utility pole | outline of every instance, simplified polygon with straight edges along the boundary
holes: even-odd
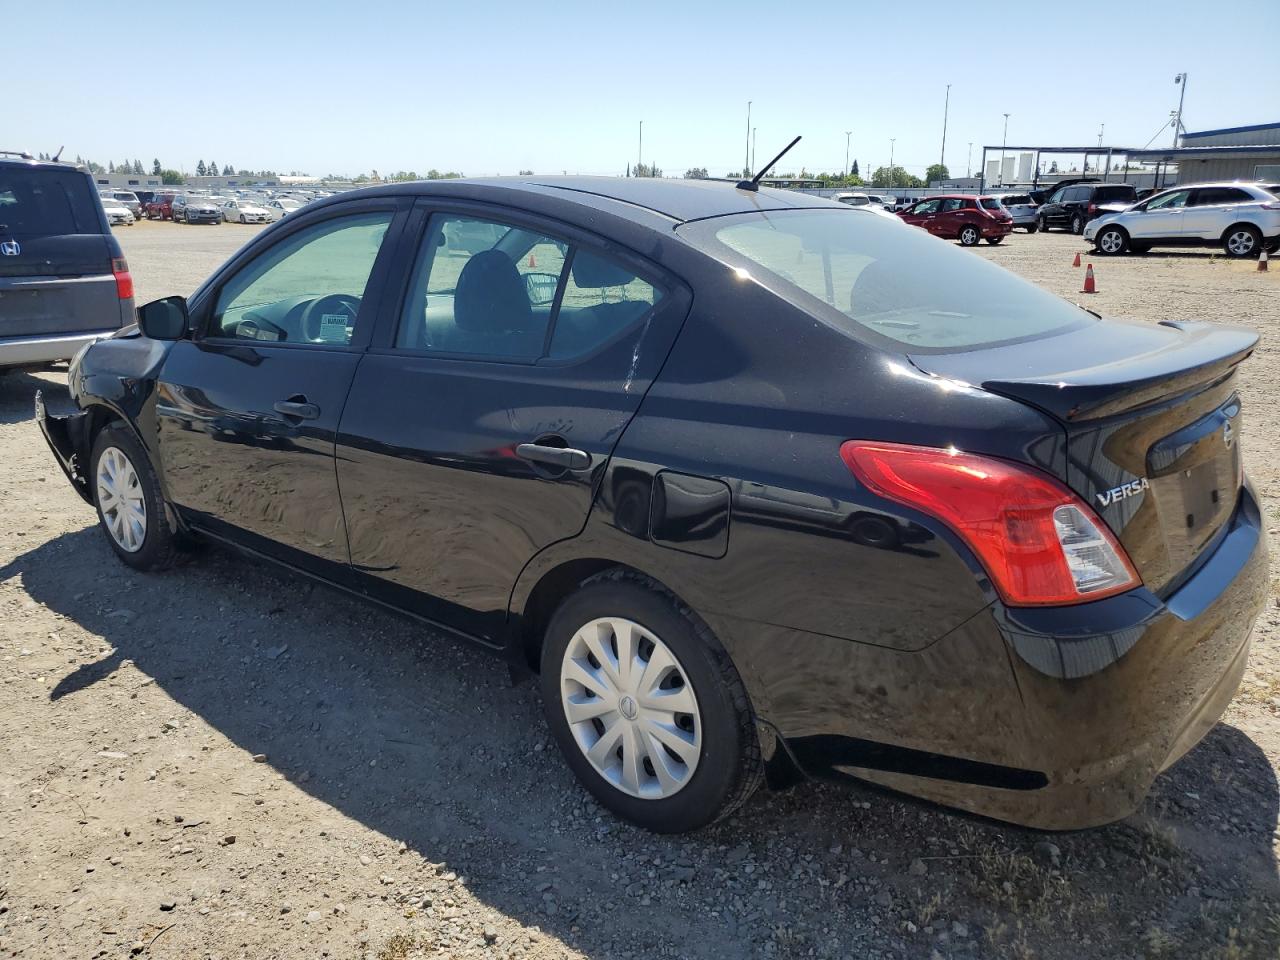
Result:
[[[744,179],[749,179],[751,175],[752,160],[751,153],[751,115],[752,101],[748,101],[747,107],[746,140],[744,155]]]
[[[1176,75],[1174,83],[1181,86],[1179,104],[1173,126],[1174,132],[1173,146],[1175,149],[1178,145],[1179,134],[1182,129],[1182,121],[1183,105],[1185,97],[1185,91],[1187,84],[1187,73],[1183,72]]]
[[[641,173],[643,146],[643,120],[639,120],[639,141],[638,148],[637,169],[636,171],[638,177]]]
[[[940,165],[945,166],[945,149],[947,128],[947,124],[949,109],[949,92],[951,84],[948,84],[946,88],[946,99],[944,103],[944,119],[940,157]]]
[[[1002,143],[1001,158],[999,178],[1001,186],[1004,186],[1004,180],[1005,156],[1007,140],[1007,126],[1010,113],[1003,113],[1004,119],[1004,131],[1002,135]]]
[[[755,166],[754,160],[756,147],[756,128],[752,126],[751,137],[751,144],[750,165],[753,170]]]
[[[846,156],[843,171],[843,176],[849,176],[849,160],[851,136],[851,131],[846,131]]]
[[[894,165],[894,146],[896,142],[896,138],[890,138],[891,148],[890,165],[889,163],[890,175],[892,179],[892,172]]]
[[[968,142],[968,149],[966,165],[966,179],[971,178],[971,168],[972,142]]]
[[[1105,128],[1105,122],[1100,126],[1100,130],[1098,136],[1098,147],[1101,148],[1102,146]]]

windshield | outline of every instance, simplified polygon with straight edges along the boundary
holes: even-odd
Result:
[[[699,221],[681,226],[680,231],[728,264],[758,276],[761,282],[850,336],[910,346],[912,352],[963,350],[1043,336],[1096,322],[1091,315],[984,259],[905,224],[850,208],[765,212]]]

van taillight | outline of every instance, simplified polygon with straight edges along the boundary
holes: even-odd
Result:
[[[125,257],[111,259],[111,269],[116,282],[118,299],[131,299],[134,295],[133,281]]]
[[[1089,215],[1095,215],[1097,210],[1097,204],[1090,202],[1087,207],[1087,211]]]
[[[930,515],[945,523],[976,555],[1002,599],[1011,606],[1066,605],[1107,597],[1139,586],[1141,581],[1124,550],[1101,520],[1082,499],[1050,476],[1028,466],[954,450],[910,445],[851,440],[840,446],[841,457],[858,480],[875,494]]]

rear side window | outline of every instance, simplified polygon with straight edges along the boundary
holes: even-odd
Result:
[[[1198,189],[1194,205],[1201,206],[1253,202],[1254,198],[1246,192],[1237,188],[1219,187],[1212,187]]]
[[[538,232],[498,222],[460,216],[433,216],[425,236],[397,335],[396,347],[482,359],[532,362],[543,358],[566,359],[583,355],[645,318],[661,298],[661,290],[618,261]]]
[[[947,352],[1042,336],[1096,322],[1089,314],[984,259],[916,230],[854,209],[763,212],[684,225],[679,230],[712,254],[744,272],[760,276],[763,282],[826,323],[854,337],[879,342],[911,352]]]
[[[88,178],[72,171],[15,168],[0,166],[0,235],[31,237],[94,233],[102,232],[98,211],[99,202]]]

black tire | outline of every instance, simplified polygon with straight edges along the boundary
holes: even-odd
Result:
[[[244,213],[240,214],[239,219],[240,224],[246,224],[246,219]]]
[[[1096,253],[1103,256],[1119,255],[1128,252],[1130,245],[1129,238],[1126,231],[1116,226],[1106,226],[1099,231],[1094,240]]]
[[[979,229],[971,224],[967,224],[961,227],[958,237],[960,244],[967,247],[976,246],[981,240],[981,233]]]
[[[1038,223],[1039,229],[1044,232],[1048,232],[1050,228],[1047,217],[1042,214],[1039,218]]]
[[[746,689],[729,656],[706,624],[677,598],[647,577],[623,571],[610,571],[587,580],[559,606],[547,629],[541,657],[541,690],[547,722],[572,772],[600,803],[624,819],[658,833],[680,833],[696,829],[729,816],[747,800],[760,783],[764,772],[760,746]],[[639,624],[660,638],[675,656],[696,697],[702,726],[699,759],[688,783],[669,797],[649,800],[625,793],[599,774],[581,750],[567,720],[561,701],[561,665],[572,637],[583,625],[602,617],[619,617]]]
[[[1070,222],[1070,229],[1073,234],[1078,235],[1082,234],[1086,221],[1083,215],[1075,213]]]
[[[1028,234],[1033,234],[1037,232],[1039,228],[1038,223],[1032,222],[1031,224],[1027,225],[1026,230]]]
[[[997,236],[995,237],[986,238],[989,245],[997,245],[1001,243],[1004,238],[1003,236]]]
[[[1149,253],[1152,248],[1151,244],[1149,243],[1133,241],[1131,240],[1129,244],[1129,251],[1134,254],[1144,254]]]
[[[1263,238],[1260,230],[1251,224],[1237,224],[1228,228],[1224,233],[1222,239],[1223,249],[1227,256],[1237,259],[1246,259],[1258,256],[1263,247]]]
[[[101,529],[108,542],[118,557],[126,564],[138,570],[151,571],[166,569],[174,563],[178,547],[175,536],[170,528],[158,480],[144,449],[129,429],[120,423],[112,423],[100,431],[95,438],[90,458],[90,482]],[[107,520],[98,501],[97,480],[100,461],[106,451],[114,447],[126,456],[136,473],[146,516],[145,532],[140,547],[133,551],[125,550],[110,533]]]

